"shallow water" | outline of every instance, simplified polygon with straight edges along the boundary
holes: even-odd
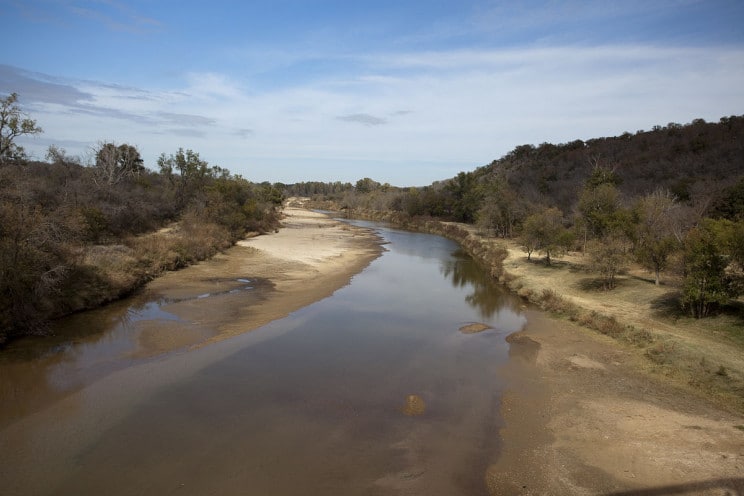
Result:
[[[487,494],[484,479],[486,469],[497,458],[500,396],[504,384],[498,369],[510,354],[504,337],[526,325],[519,302],[494,285],[456,244],[441,237],[398,231],[367,223],[358,224],[377,229],[388,249],[345,287],[329,297],[255,331],[200,349],[145,358],[132,357],[133,339],[126,329],[133,320],[150,319],[177,329],[178,320],[161,301],[122,302],[105,311],[78,315],[54,343],[36,346],[25,341],[0,355],[0,460],[0,479],[11,494],[287,494]],[[246,290],[229,296],[248,305],[258,304],[249,274],[235,282]],[[479,333],[465,335],[457,329],[476,322],[491,327]]]

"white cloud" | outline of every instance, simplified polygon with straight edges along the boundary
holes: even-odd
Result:
[[[672,121],[687,122],[698,116],[712,121],[724,115],[744,114],[744,49],[726,47],[703,49],[640,46],[566,47],[501,50],[462,50],[420,53],[381,53],[354,58],[355,72],[345,71],[276,88],[252,89],[250,79],[219,73],[190,73],[181,86],[166,90],[127,88],[90,82],[55,82],[58,97],[36,104],[33,117],[46,129],[45,137],[71,141],[113,139],[138,145],[151,165],[161,152],[171,153],[179,147],[196,149],[204,159],[255,180],[312,180],[319,164],[345,164],[343,181],[366,176],[396,184],[424,184],[482,165],[524,143],[556,142],[618,134]]]

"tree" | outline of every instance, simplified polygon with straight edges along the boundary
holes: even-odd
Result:
[[[591,268],[601,276],[604,290],[611,290],[615,288],[617,275],[625,268],[629,259],[628,252],[628,241],[626,237],[618,233],[614,233],[605,236],[601,239],[591,241],[588,247],[591,258]]]
[[[483,190],[476,180],[475,173],[460,172],[456,177],[449,181],[445,189],[453,198],[452,214],[457,221],[471,223],[475,220],[483,198]]]
[[[70,164],[79,166],[81,162],[80,158],[76,156],[69,156],[64,148],[61,148],[53,144],[48,147],[45,157],[49,163],[57,165],[66,165]]]
[[[0,100],[0,164],[11,162],[24,160],[26,157],[24,149],[15,142],[16,138],[25,135],[34,135],[42,132],[41,127],[37,126],[36,121],[25,116],[22,112],[20,107],[16,104],[18,97],[17,93],[12,93],[7,97]]]
[[[476,215],[477,225],[482,229],[492,232],[497,236],[505,238],[512,238],[514,226],[523,219],[527,210],[522,199],[502,180],[496,179],[489,182],[484,188],[486,192],[481,206]]]
[[[646,268],[654,272],[656,285],[660,285],[660,273],[666,268],[669,255],[679,246],[675,235],[677,218],[676,213],[679,209],[676,200],[672,194],[664,190],[658,190],[641,198],[637,206],[638,223],[637,230],[637,242],[635,252],[638,262]]]
[[[563,213],[558,209],[553,207],[532,215],[526,219],[523,226],[522,241],[529,258],[533,250],[538,250],[546,255],[546,264],[551,265],[551,256],[558,256],[564,253],[573,241],[571,232],[563,225]]]
[[[618,212],[620,208],[619,193],[617,189],[613,184],[607,183],[603,183],[596,186],[587,185],[584,190],[579,199],[578,208],[585,222],[587,234],[596,237],[602,237],[615,228],[618,222]]]
[[[707,317],[736,294],[725,272],[727,262],[720,249],[720,240],[715,231],[715,226],[710,222],[704,222],[688,233],[684,245],[684,262],[685,278],[683,284],[681,301],[683,308],[687,309],[696,318]]]
[[[96,153],[96,158],[94,179],[97,184],[111,186],[126,178],[138,177],[144,169],[143,161],[138,150],[133,146],[127,144],[123,144],[118,146],[113,143],[100,143]]]
[[[199,154],[189,149],[185,151],[181,148],[176,153],[167,157],[163,152],[158,160],[158,165],[162,174],[175,186],[178,206],[179,208],[183,208],[189,200],[193,198],[195,194],[203,188],[207,179],[211,176],[212,169],[210,169],[208,163],[200,159]]]
[[[366,177],[361,179],[356,182],[355,189],[357,193],[369,193],[379,188],[380,187],[380,183],[373,180],[370,178]]]

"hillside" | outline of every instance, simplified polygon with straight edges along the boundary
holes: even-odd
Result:
[[[565,212],[570,212],[576,206],[577,194],[596,166],[606,167],[614,171],[619,180],[618,188],[625,198],[638,197],[660,188],[668,189],[682,202],[708,208],[721,201],[726,189],[732,186],[744,176],[744,116],[723,117],[718,123],[707,123],[700,119],[686,125],[671,123],[666,126],[656,126],[652,131],[639,131],[634,134],[626,133],[620,136],[592,139],[585,142],[578,140],[563,144],[522,145],[517,147],[505,156],[474,172],[479,179],[491,176],[503,178],[518,195],[530,202],[558,207]]]

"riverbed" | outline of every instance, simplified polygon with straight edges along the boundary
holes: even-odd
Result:
[[[0,433],[0,478],[10,494],[445,494],[487,494],[486,473],[498,457],[501,397],[506,383],[499,370],[510,354],[506,337],[528,325],[521,302],[503,291],[455,243],[437,236],[405,232],[367,223],[356,223],[356,227],[375,231],[385,251],[336,293],[249,332],[234,332],[219,341],[210,339],[223,333],[225,314],[242,319],[260,309],[266,295],[277,289],[270,279],[240,272],[218,290],[171,288],[170,298],[137,299],[72,319],[79,334],[62,333],[52,345],[24,344],[3,354],[1,365],[4,409]],[[130,341],[132,329],[158,343],[160,331],[180,345],[159,353],[157,346],[144,353]]]

